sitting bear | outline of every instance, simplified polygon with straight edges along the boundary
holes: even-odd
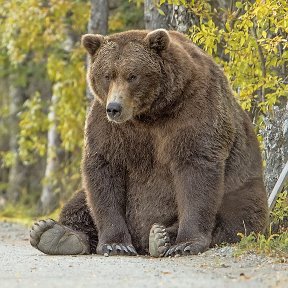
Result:
[[[82,42],[90,56],[88,82],[95,97],[86,122],[82,169],[83,187],[63,208],[58,222],[50,219],[40,221],[34,224],[30,233],[32,246],[47,254],[79,254],[126,255],[149,254],[155,257],[198,254],[217,244],[238,242],[237,233],[263,232],[267,223],[268,215],[267,199],[263,181],[261,156],[258,143],[248,116],[238,104],[220,67],[206,54],[183,35],[177,32],[160,29],[154,31],[130,31],[107,36],[88,34],[83,36]]]

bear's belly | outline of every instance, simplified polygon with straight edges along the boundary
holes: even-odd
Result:
[[[127,187],[126,221],[131,235],[133,244],[139,253],[148,253],[148,245],[149,233],[151,226],[155,223],[159,223],[166,226],[170,226],[177,221],[177,208],[173,183],[172,176],[169,170],[164,167],[157,167],[150,171],[149,176],[146,172],[140,173],[139,171],[131,173],[130,172]]]

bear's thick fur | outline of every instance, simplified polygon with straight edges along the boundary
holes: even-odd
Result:
[[[87,34],[83,38],[83,44],[91,58],[88,76],[90,87],[95,96],[85,127],[85,144],[82,167],[83,179],[83,189],[63,209],[59,223],[89,236],[90,253],[108,254],[114,249],[114,255],[135,247],[137,253],[147,254],[149,231],[155,222],[165,226],[172,245],[165,255],[184,254],[197,254],[216,244],[239,241],[238,232],[246,233],[263,231],[267,222],[268,208],[262,173],[262,164],[258,143],[249,118],[236,101],[221,68],[217,66],[211,58],[180,33],[159,29],[154,31],[130,31],[109,36]]]

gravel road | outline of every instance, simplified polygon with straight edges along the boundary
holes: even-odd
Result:
[[[157,259],[146,257],[104,257],[95,255],[89,256],[47,256],[32,248],[29,243],[28,236],[29,232],[27,228],[17,224],[5,223],[0,223],[0,288],[29,287],[39,287],[43,288],[64,287],[90,287],[145,288],[163,287],[168,288],[185,287],[202,288],[251,287],[255,288],[270,287],[288,287],[288,264],[280,263],[277,259],[250,254],[239,258],[233,258],[233,248],[227,247],[210,250],[202,255],[173,258]]]

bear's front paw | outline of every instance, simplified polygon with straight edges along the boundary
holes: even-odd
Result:
[[[186,243],[181,243],[171,246],[167,251],[164,256],[166,257],[173,256],[171,257],[178,255],[176,256],[180,256],[195,255],[201,253],[205,251],[210,247],[202,243],[192,242],[184,242]]]
[[[149,252],[150,256],[155,257],[163,257],[171,245],[170,242],[170,238],[168,233],[166,230],[165,226],[156,223],[155,225],[154,223],[150,231],[149,238]]]
[[[131,244],[129,245],[121,243],[114,243],[110,244],[103,244],[98,246],[97,249],[97,254],[98,254],[106,256],[113,256],[117,255],[128,256],[134,256],[138,255],[133,245]]]

